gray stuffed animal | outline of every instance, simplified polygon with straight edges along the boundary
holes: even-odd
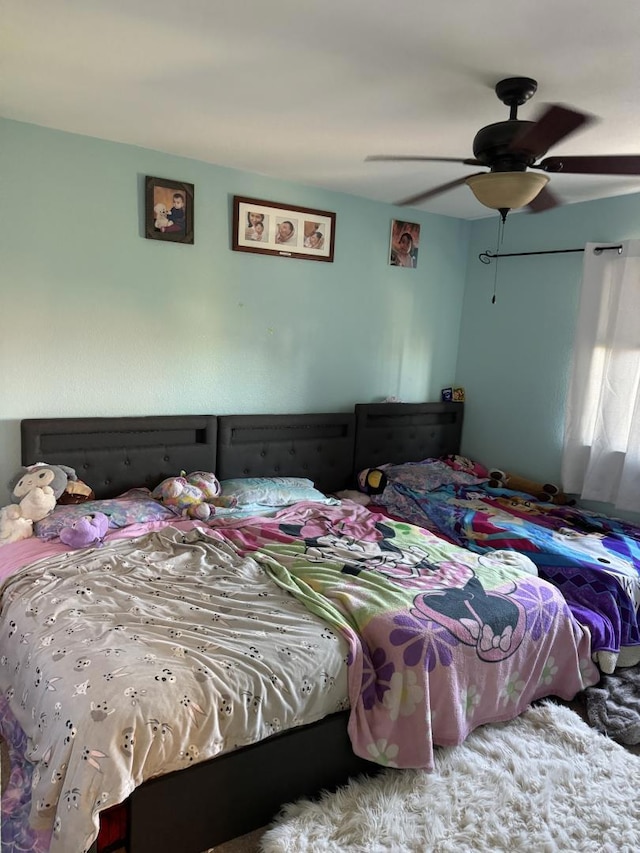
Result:
[[[51,465],[43,463],[36,463],[35,465],[20,469],[10,482],[11,498],[12,503],[19,505],[19,514],[23,517],[37,521],[42,519],[55,507],[57,499],[61,496],[70,480],[77,480],[77,475],[73,468],[63,465]]]
[[[33,524],[46,516],[54,509],[57,500],[65,490],[69,481],[77,481],[75,470],[67,466],[40,463],[19,470],[9,483],[12,503],[0,509],[0,545],[6,544],[33,536]]]
[[[65,489],[69,480],[78,480],[75,469],[65,465],[51,465],[44,463],[37,463],[30,466],[21,468],[8,484],[11,492],[11,501],[18,504],[33,488],[41,488],[50,487],[56,500],[61,496]]]

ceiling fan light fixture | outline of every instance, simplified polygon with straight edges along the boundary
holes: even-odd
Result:
[[[525,206],[535,199],[549,181],[549,175],[532,172],[517,171],[513,172],[491,172],[468,176],[466,182],[479,202],[487,207],[498,210],[509,209],[514,210]]]

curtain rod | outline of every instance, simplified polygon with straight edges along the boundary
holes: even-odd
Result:
[[[485,264],[490,264],[491,260],[501,258],[518,256],[537,255],[545,254],[566,253],[584,252],[585,248],[577,248],[575,249],[549,250],[545,250],[526,252],[495,254],[489,251],[483,252],[478,256],[480,261]],[[598,246],[594,248],[594,253],[599,255],[604,251],[617,249],[618,254],[622,254],[623,246],[621,245],[613,246]]]

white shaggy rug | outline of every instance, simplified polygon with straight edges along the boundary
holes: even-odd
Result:
[[[640,850],[640,758],[588,726],[573,710],[548,702],[530,709],[514,721],[479,728],[460,746],[436,751],[436,772],[387,769],[374,779],[359,779],[315,802],[304,800],[287,806],[261,840],[262,853],[383,853],[498,853],[512,851],[524,853],[636,853]]]

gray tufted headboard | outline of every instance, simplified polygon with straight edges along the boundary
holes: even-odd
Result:
[[[22,460],[25,465],[40,461],[73,466],[79,477],[93,488],[98,498],[112,497],[134,486],[153,487],[166,477],[198,470],[214,471],[220,479],[247,476],[303,476],[312,480],[318,488],[326,492],[338,490],[348,485],[352,474],[355,434],[355,416],[351,414],[321,414],[211,416],[168,416],[89,418],[31,419],[22,420]]]
[[[355,409],[356,423],[355,472],[386,463],[398,463],[419,461],[426,458],[459,453],[462,433],[464,403],[398,403],[356,404]]]
[[[262,476],[296,476],[310,478],[322,492],[334,492],[349,485],[353,468],[355,429],[355,415],[348,413],[292,414],[290,415],[232,415],[218,417],[218,459],[217,474],[219,478]]]
[[[99,498],[114,496],[136,486],[154,487],[159,481],[182,471],[213,470],[220,479],[248,476],[302,476],[311,479],[323,492],[332,492],[352,485],[354,472],[383,463],[417,461],[427,457],[459,452],[463,414],[463,403],[433,403],[399,404],[356,404],[354,413],[341,413],[211,416],[213,415],[29,419],[21,421],[23,465],[41,461],[72,466]]]
[[[215,416],[203,415],[199,416],[165,416],[86,418],[28,419],[21,421],[22,449],[22,463],[26,465],[41,461],[51,464],[65,464],[75,468],[78,477],[92,487],[97,498],[112,497],[136,486],[154,487],[164,478],[178,474],[183,469],[189,471],[202,470],[215,471],[217,443],[217,420]]]

